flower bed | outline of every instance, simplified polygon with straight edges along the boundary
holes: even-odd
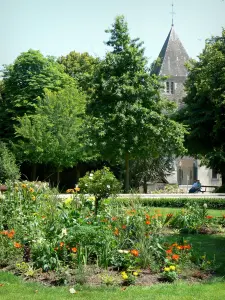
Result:
[[[175,215],[171,214],[163,215],[151,208],[133,202],[129,205],[118,204],[114,201],[106,200],[102,202],[96,216],[94,207],[95,197],[79,194],[80,190],[76,187],[73,194],[64,199],[59,199],[55,191],[46,186],[38,186],[33,183],[25,182],[16,184],[10,185],[1,200],[0,245],[0,265],[7,268],[9,265],[17,273],[27,277],[45,278],[51,282],[58,284],[72,282],[80,283],[88,281],[87,270],[92,270],[89,277],[99,275],[97,282],[108,285],[113,284],[127,285],[145,282],[144,278],[150,274],[155,281],[163,280],[172,282],[178,278],[183,278],[188,268],[194,275],[198,271],[208,276],[213,269],[214,261],[210,261],[206,258],[204,253],[198,253],[187,240],[181,239],[168,244],[165,233],[174,229],[183,232],[201,232],[201,228],[209,228],[213,226],[223,227],[225,218],[216,219],[207,214],[207,206],[187,205],[186,209]]]

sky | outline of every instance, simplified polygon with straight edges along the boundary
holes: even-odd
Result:
[[[172,0],[0,0],[0,69],[5,64],[9,64],[13,63],[17,56],[30,49],[40,50],[45,55],[52,55],[57,57],[69,54],[70,50],[82,53],[87,52],[91,55],[100,57],[104,57],[105,53],[110,50],[103,42],[108,40],[109,35],[104,32],[109,28],[117,15],[124,15],[132,38],[139,37],[144,42],[145,50],[145,54],[148,58],[150,63],[157,57],[170,30],[172,21]],[[222,29],[225,25],[225,0],[173,0],[174,6],[174,28],[190,57],[195,58],[200,54],[204,47],[206,39],[212,36],[221,35]]]

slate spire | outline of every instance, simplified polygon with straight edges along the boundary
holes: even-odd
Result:
[[[175,77],[177,76],[180,77],[186,77],[187,75],[187,70],[185,66],[183,65],[190,59],[178,36],[175,31],[174,26],[173,24],[159,55],[160,63],[156,65],[153,72],[157,74],[158,75],[165,76],[163,75]]]

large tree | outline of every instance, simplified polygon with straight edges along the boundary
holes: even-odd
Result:
[[[85,111],[86,100],[84,95],[75,88],[69,88],[56,92],[46,91],[44,96],[36,110],[34,115],[24,115],[23,117],[17,118],[19,125],[15,126],[15,130],[17,138],[17,144],[15,144],[16,149],[21,161],[25,161],[35,166],[37,164],[47,164],[53,166],[59,172],[66,167],[72,167],[78,163],[76,162],[88,159],[88,155],[85,149],[85,142],[83,139]],[[35,178],[35,171],[33,180]]]
[[[74,79],[72,78],[64,72],[64,67],[55,61],[54,57],[45,57],[38,51],[34,50],[30,50],[23,53],[18,56],[13,64],[5,66],[3,73],[4,100],[0,110],[0,115],[4,117],[0,120],[2,131],[4,131],[4,137],[10,138],[14,135],[13,126],[16,123],[15,118],[23,116],[25,113],[30,114],[34,113],[35,109],[38,105],[39,101],[44,95],[44,88],[53,91],[58,91],[66,87],[74,84]]]
[[[184,130],[183,126],[170,119],[168,112],[172,106],[168,101],[162,99],[160,95],[161,84],[159,78],[155,76],[151,76],[147,64],[147,60],[144,55],[144,49],[138,39],[132,40],[130,37],[127,24],[123,16],[118,16],[110,29],[106,31],[110,34],[110,39],[105,43],[112,48],[111,52],[107,52],[104,60],[102,60],[95,74],[94,81],[94,89],[91,102],[88,108],[93,118],[92,122],[97,143],[104,157],[111,162],[125,161],[125,190],[129,190],[129,164],[130,160],[147,157],[157,158],[161,152],[158,149],[165,146],[170,154],[179,154],[184,150],[183,146]]]
[[[206,41],[205,47],[202,53],[199,55],[198,60],[191,60],[187,67],[188,67],[189,74],[186,83],[187,96],[184,100],[185,106],[179,111],[178,120],[180,120],[189,127],[190,133],[187,137],[186,142],[190,154],[199,157],[207,166],[212,168],[222,174],[222,180],[224,185],[225,183],[225,105],[225,30],[222,31],[222,36],[214,37]]]
[[[75,78],[79,85],[84,91],[89,92],[91,91],[92,85],[91,85],[93,74],[100,60],[88,54],[87,52],[81,53],[75,51],[71,51],[68,55],[59,57],[57,61],[65,67],[65,72],[72,77]]]

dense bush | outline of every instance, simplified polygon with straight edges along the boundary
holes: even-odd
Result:
[[[5,183],[7,179],[8,180],[12,180],[13,181],[19,178],[20,176],[19,167],[17,166],[15,158],[12,152],[8,149],[4,143],[0,142],[0,183]]]

